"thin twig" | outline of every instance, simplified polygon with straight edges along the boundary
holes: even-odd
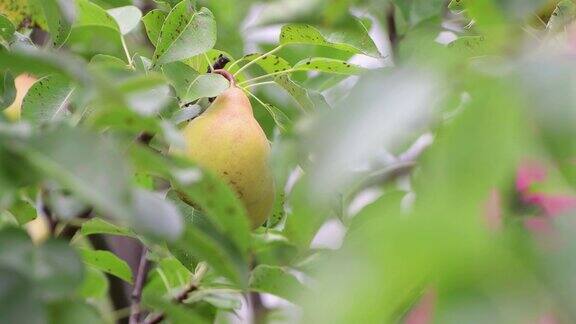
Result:
[[[250,292],[249,294],[250,304],[251,304],[253,320],[255,324],[263,324],[265,321],[268,310],[264,305],[262,301],[261,295],[257,292]]]
[[[262,82],[256,83],[246,85],[246,86],[243,87],[246,88],[246,89],[252,87],[263,85],[276,84],[276,82],[274,81],[266,81]]]
[[[148,249],[142,244],[142,250],[140,258],[139,266],[137,271],[137,275],[135,279],[134,286],[131,296],[132,303],[131,308],[131,312],[129,322],[131,324],[136,324],[140,323],[140,317],[142,312],[141,305],[141,300],[143,287],[147,277],[150,266],[150,262],[147,258],[148,253]]]
[[[261,80],[266,78],[275,76],[280,75],[286,74],[298,71],[298,69],[297,69],[291,68],[293,69],[289,69],[281,71],[275,72],[257,77],[256,77],[252,79],[246,80],[238,83],[239,86],[247,83],[256,81]]]

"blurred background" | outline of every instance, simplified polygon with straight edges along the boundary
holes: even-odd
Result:
[[[0,133],[0,323],[64,323],[92,319],[96,322],[128,322],[130,298],[144,255],[153,263],[142,292],[142,304],[149,312],[167,314],[167,322],[268,323],[576,323],[576,159],[576,2],[569,0],[217,0],[180,1],[108,0],[51,0],[34,15],[39,2],[0,0],[0,71],[3,75],[2,108],[14,101],[14,76],[28,73],[49,84],[34,83],[17,118],[2,115]],[[205,76],[221,54],[231,61],[223,67],[237,73],[237,81],[250,92],[255,116],[272,144],[271,161],[277,188],[274,216],[254,232],[233,222],[183,204],[169,189],[194,174],[186,163],[147,156],[163,156],[184,140],[179,132],[183,122],[198,116],[221,91],[221,79],[182,94],[177,72]],[[159,35],[170,28],[170,13],[183,4],[208,9],[216,27],[213,44],[192,54],[200,40],[172,50],[183,57],[160,68],[156,57],[163,42]],[[190,194],[204,202],[213,179],[193,183]],[[191,279],[197,281],[194,290],[179,302],[173,300]],[[224,188],[212,197],[220,204],[236,201]],[[268,55],[290,73],[281,71],[256,57]],[[62,309],[67,302],[77,305],[74,316]],[[12,229],[28,229],[25,235]],[[145,152],[133,146],[152,148]]]

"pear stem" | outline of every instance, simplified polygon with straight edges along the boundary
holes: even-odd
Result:
[[[213,73],[219,74],[225,77],[230,83],[230,85],[231,87],[236,86],[235,79],[233,75],[231,73],[224,69],[216,69],[218,70],[214,70]]]

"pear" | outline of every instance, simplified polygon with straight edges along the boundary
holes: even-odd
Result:
[[[253,229],[263,224],[272,211],[275,190],[272,173],[268,163],[270,152],[270,145],[264,132],[254,117],[251,104],[245,93],[235,85],[233,76],[225,70],[215,70],[214,73],[218,73],[226,77],[230,82],[230,87],[218,96],[202,115],[192,120],[184,127],[183,132],[185,143],[184,155],[200,165],[220,176],[224,181],[228,183],[245,207]]]
[[[4,113],[9,121],[16,121],[20,119],[22,103],[24,98],[26,94],[30,88],[37,80],[37,78],[31,75],[27,74],[19,74],[15,79],[16,96],[15,99],[9,107],[4,110]]]

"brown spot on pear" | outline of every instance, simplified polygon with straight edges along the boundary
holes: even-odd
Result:
[[[227,183],[242,202],[247,212],[252,228],[256,228],[263,224],[272,212],[275,191],[272,173],[269,165],[270,145],[263,130],[254,117],[251,104],[245,93],[234,84],[233,78],[225,71],[214,71],[222,74],[229,79],[231,84],[229,88],[219,95],[204,113],[191,121],[184,127],[183,132],[186,144],[183,152],[179,152],[205,168],[212,171]]]
[[[37,80],[34,76],[27,74],[19,74],[15,79],[16,96],[15,99],[9,107],[4,110],[4,113],[9,121],[17,121],[20,119],[22,103],[24,98],[26,94],[30,88]]]

